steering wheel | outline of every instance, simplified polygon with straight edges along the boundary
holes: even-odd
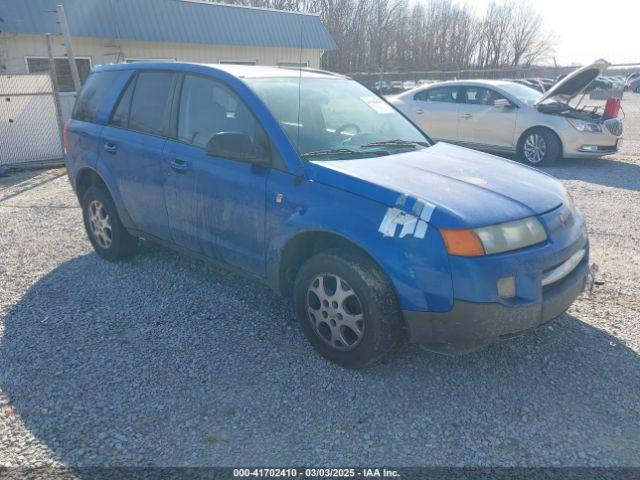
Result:
[[[352,127],[356,130],[355,134],[359,134],[361,130],[359,126],[357,124],[353,123],[345,123],[339,127],[335,130],[334,135],[338,136],[342,134],[347,129]]]

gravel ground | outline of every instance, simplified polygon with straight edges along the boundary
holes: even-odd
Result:
[[[347,371],[325,361],[307,344],[295,323],[289,303],[258,284],[145,243],[134,259],[112,265],[95,256],[83,231],[80,212],[63,170],[24,172],[0,179],[0,465],[135,466],[283,465],[508,466],[640,466],[640,274],[640,135],[627,139],[623,153],[603,160],[561,162],[547,171],[563,180],[588,220],[596,282],[561,318],[535,333],[462,357],[442,357],[405,344],[385,363],[363,371]],[[632,131],[640,122],[640,95],[625,104]]]

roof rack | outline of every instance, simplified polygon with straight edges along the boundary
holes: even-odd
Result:
[[[302,71],[312,73],[324,74],[325,75],[332,76],[340,78],[350,78],[348,76],[334,72],[329,71],[320,69],[305,67],[300,67],[288,66],[278,65],[277,68],[288,70],[298,71]]]

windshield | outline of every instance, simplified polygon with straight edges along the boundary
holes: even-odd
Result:
[[[541,98],[543,94],[540,92],[530,87],[517,83],[506,83],[500,85],[502,89],[516,98],[527,105],[531,106]],[[548,99],[541,103],[545,104],[555,102],[552,100]]]
[[[392,107],[365,87],[354,81],[341,78],[280,77],[276,78],[258,78],[245,80],[258,96],[263,100],[303,159],[323,158],[342,159],[384,155],[423,148],[429,145],[427,138],[415,127]]]

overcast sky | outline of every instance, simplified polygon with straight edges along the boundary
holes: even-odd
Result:
[[[529,0],[544,16],[546,27],[557,33],[556,58],[559,64],[588,63],[601,57],[612,63],[621,63],[640,62],[640,0]],[[481,11],[484,10],[491,0],[470,0],[466,3]]]

